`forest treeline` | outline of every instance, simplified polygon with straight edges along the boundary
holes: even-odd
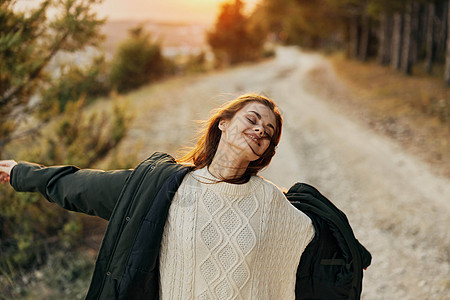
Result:
[[[296,6],[300,14],[297,21],[295,15],[291,21],[283,19],[283,31],[285,26],[288,32],[288,42],[297,43],[312,47],[325,47],[334,40],[345,48],[349,56],[364,61],[370,58],[375,58],[381,64],[389,65],[407,74],[412,74],[413,66],[418,63],[422,63],[423,68],[431,74],[434,65],[445,65],[444,79],[446,83],[450,85],[450,25],[449,21],[450,10],[449,1],[423,0],[355,0],[283,1],[263,0],[267,7],[289,5]],[[276,21],[271,20],[271,28],[275,29],[278,25]],[[296,32],[291,39],[289,36],[290,30]],[[315,27],[323,29],[315,31]]]
[[[420,66],[425,72],[442,75],[446,84],[450,86],[450,5],[448,0],[276,0],[261,0],[251,14],[242,21],[242,0],[236,0],[224,4],[213,31],[209,35],[209,42],[216,52],[221,41],[225,47],[235,48],[228,53],[236,53],[238,48],[246,49],[253,45],[253,52],[262,52],[257,48],[261,45],[252,40],[267,40],[313,49],[334,50],[344,50],[349,57],[363,61],[375,60],[384,65],[388,65],[409,75],[414,74],[414,66]],[[238,43],[229,36],[233,35],[241,37]],[[251,58],[256,55],[243,54]]]
[[[440,69],[446,83],[450,86],[450,1],[436,0],[320,0],[316,1],[298,0],[263,0],[260,8],[269,19],[269,29],[277,33],[289,43],[315,48],[340,47],[345,49],[349,57],[365,61],[372,58],[376,59],[380,64],[389,65],[407,74],[413,74],[413,66],[419,63],[426,72],[431,73],[434,67]],[[283,18],[277,18],[273,11],[285,12]]]

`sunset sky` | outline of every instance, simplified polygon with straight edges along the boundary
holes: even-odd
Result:
[[[106,17],[111,20],[163,20],[174,21],[212,23],[216,18],[221,3],[225,2],[225,0],[103,0],[103,2],[97,9],[99,16]],[[39,0],[18,0],[17,7],[24,8],[33,6],[40,2]],[[250,11],[259,0],[244,0],[246,11]]]
[[[217,15],[220,5],[225,0],[125,0],[104,0],[99,10],[100,15],[108,16],[112,19],[148,19],[182,21],[190,21],[213,22]],[[246,0],[245,3],[246,10],[251,9],[258,0]]]

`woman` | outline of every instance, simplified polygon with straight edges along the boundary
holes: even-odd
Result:
[[[49,200],[69,209],[103,217],[110,221],[97,261],[87,299],[294,299],[297,268],[303,251],[315,234],[309,218],[291,205],[282,192],[272,183],[258,176],[258,172],[270,163],[281,135],[282,117],[273,101],[258,95],[244,95],[225,104],[211,117],[195,148],[177,161],[166,153],[155,153],[133,170],[108,171],[82,170],[72,166],[46,167],[23,162],[0,161],[0,180],[7,181],[18,191],[39,191]]]

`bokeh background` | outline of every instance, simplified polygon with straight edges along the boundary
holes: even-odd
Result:
[[[299,181],[313,184],[347,214],[357,237],[372,253],[373,261],[364,278],[362,299],[450,299],[450,77],[450,2],[434,0],[229,0],[127,0],[1,0],[0,5],[0,159],[26,160],[48,165],[71,164],[84,168],[116,169],[133,167],[155,151],[167,151],[179,158],[184,147],[195,144],[199,120],[207,119],[211,109],[244,93],[259,93],[274,99],[279,105],[285,121],[282,139],[272,164],[261,174],[284,189]],[[15,192],[7,185],[0,187],[0,299],[83,299],[87,292],[95,260],[107,222],[98,218],[65,211],[36,194]]]

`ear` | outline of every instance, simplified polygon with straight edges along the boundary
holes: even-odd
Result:
[[[218,128],[222,131],[227,127],[227,123],[226,120],[220,120],[219,123]]]

